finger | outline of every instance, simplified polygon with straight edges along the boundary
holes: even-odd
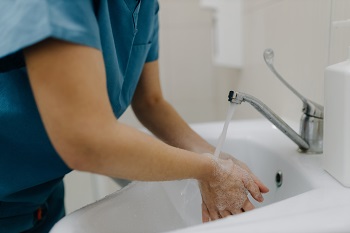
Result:
[[[212,221],[215,220],[219,219],[220,217],[218,212],[214,210],[209,210],[210,218]]]
[[[248,200],[250,199],[247,199],[242,208],[244,212],[249,211],[255,209],[254,205]]]
[[[210,217],[209,212],[206,205],[204,204],[206,203],[202,203],[202,221],[203,223],[208,222],[210,221]]]
[[[230,216],[231,216],[231,212],[230,212],[226,210],[222,210],[224,211],[220,211],[219,213],[222,218],[224,218]]]
[[[257,184],[254,182],[252,178],[251,178],[246,182],[244,184],[246,188],[252,196],[253,198],[259,202],[262,202],[264,199]]]
[[[242,162],[241,161],[240,166],[248,172],[251,176],[253,180],[258,186],[260,190],[260,192],[265,193],[269,192],[269,191],[268,187],[264,185],[262,181],[249,169],[249,167]]]
[[[252,173],[251,174],[252,178],[256,184],[257,184],[259,188],[261,193],[265,193],[269,192],[269,188],[263,184],[263,182],[256,176]]]
[[[252,177],[254,181],[258,186],[260,190],[262,193],[266,193],[270,191],[269,190],[268,187],[264,185],[261,181],[250,169],[246,164],[241,161],[240,161],[236,159],[235,160],[236,161],[235,163],[239,165],[239,166],[247,171]]]
[[[241,209],[234,209],[236,210],[232,210],[230,211],[232,215],[234,215],[242,213],[244,211]]]
[[[234,159],[233,156],[230,155],[226,153],[222,152],[220,152],[219,157],[220,158],[225,160],[229,160],[229,159],[233,160]]]

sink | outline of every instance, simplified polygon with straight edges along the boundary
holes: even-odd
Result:
[[[350,223],[347,218],[350,214],[350,190],[342,186],[321,168],[323,155],[300,154],[293,142],[266,120],[231,121],[228,131],[227,138],[223,147],[223,151],[228,152],[247,164],[251,169],[269,188],[270,192],[264,195],[265,201],[260,204],[250,198],[257,208],[248,212],[205,224],[201,224],[201,196],[195,180],[187,180],[163,182],[133,182],[126,187],[98,201],[68,215],[55,225],[51,232],[55,233],[106,232],[174,232],[180,233],[191,232],[350,232]],[[191,125],[193,129],[215,146],[224,122],[212,122]],[[292,122],[287,122],[293,126],[298,126]]]
[[[279,153],[268,149],[268,147],[246,139],[242,139],[228,138],[222,150],[233,155],[238,159],[246,163],[251,170],[256,174],[270,190],[270,192],[264,195],[264,203],[259,203],[249,196],[251,201],[256,207],[260,207],[268,205],[305,192],[313,189],[314,187],[302,170],[301,167],[286,158],[281,157]],[[207,140],[215,144],[215,140]]]

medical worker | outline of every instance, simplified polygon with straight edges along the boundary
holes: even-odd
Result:
[[[159,81],[158,54],[159,49],[158,36],[158,2],[154,0],[0,0],[0,232],[48,232],[57,221],[64,216],[64,198],[63,177],[73,169],[129,180],[154,181],[173,180],[193,178],[198,180],[203,200],[203,221],[213,220],[253,209],[254,207],[247,198],[249,192],[258,202],[263,200],[261,193],[269,191],[250,171],[243,163],[227,156],[218,160],[204,153],[212,153],[215,149],[194,132],[189,127],[163,97]],[[119,122],[118,119],[130,104],[141,123],[155,135],[157,139]]]

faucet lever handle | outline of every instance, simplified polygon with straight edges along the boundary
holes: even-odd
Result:
[[[272,49],[268,48],[269,49],[265,49],[263,56],[266,63],[268,67],[283,84],[297,96],[300,98],[303,103],[303,112],[307,115],[314,117],[321,118],[323,119],[323,106],[320,105],[306,98],[302,95],[294,88],[279,74],[275,68],[273,63],[274,59],[274,52]]]

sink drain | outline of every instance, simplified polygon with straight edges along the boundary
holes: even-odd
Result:
[[[283,180],[283,175],[282,171],[279,170],[279,172],[278,170],[275,176],[275,181],[277,188],[280,188],[282,186]]]

